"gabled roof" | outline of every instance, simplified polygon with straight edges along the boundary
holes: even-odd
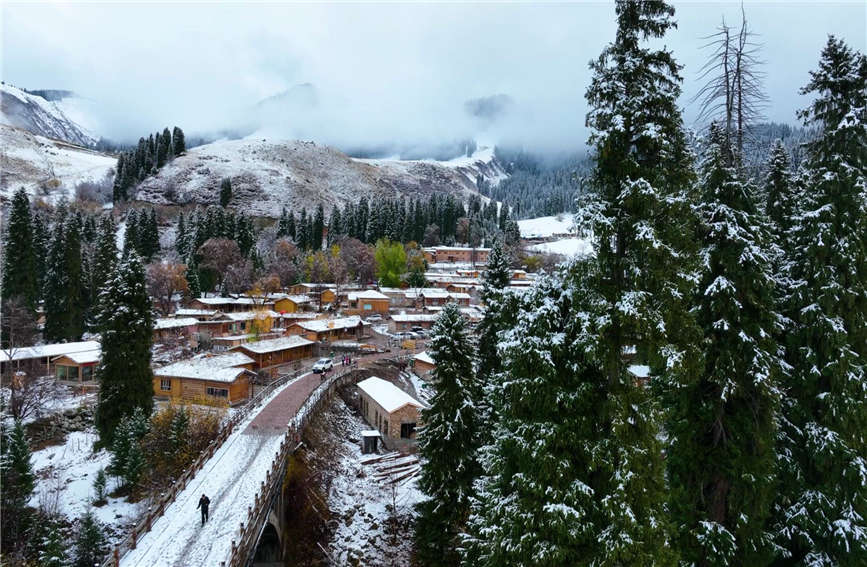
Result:
[[[363,321],[358,315],[349,317],[334,319],[320,319],[309,321],[302,321],[295,324],[306,330],[316,332],[322,332],[334,329],[342,329],[356,327],[360,324],[363,325],[370,325]]]
[[[154,370],[154,375],[160,377],[172,377],[222,382],[233,382],[239,375],[249,371],[239,366],[254,363],[253,359],[240,352],[230,352],[230,353],[213,356],[207,355],[173,363]]]
[[[235,350],[239,349],[261,354],[279,351],[315,344],[311,341],[299,336],[288,336],[273,339],[246,343],[234,347],[230,350]]]
[[[413,358],[416,360],[433,365],[437,364],[436,363],[429,354],[425,351],[416,354]]]
[[[94,350],[70,353],[57,356],[51,359],[52,363],[62,358],[67,358],[77,364],[91,364],[99,362],[101,355],[101,349],[98,348]]]
[[[358,383],[358,388],[368,395],[387,412],[391,413],[407,405],[411,405],[418,408],[424,408],[423,404],[390,382],[374,376],[366,379]]]
[[[167,329],[198,325],[199,321],[193,317],[176,317],[174,318],[159,318],[155,320],[154,330]]]
[[[351,292],[348,294],[348,298],[350,301],[354,301],[358,299],[368,299],[385,300],[389,300],[389,297],[375,290],[368,290],[361,292]]]
[[[95,350],[100,348],[100,343],[97,341],[82,341],[78,342],[61,343],[15,348],[9,348],[0,350],[0,361],[5,362],[9,361],[11,356],[11,360],[22,360],[36,358],[52,357],[71,353]]]

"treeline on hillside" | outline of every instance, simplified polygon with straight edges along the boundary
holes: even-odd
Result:
[[[582,181],[588,173],[590,165],[586,157],[574,157],[553,165],[523,150],[511,151],[497,147],[496,152],[497,159],[503,163],[509,176],[497,185],[492,187],[482,182],[479,187],[482,194],[508,205],[514,217],[518,219],[553,215],[574,210],[574,202],[582,186]]]
[[[801,117],[818,134],[807,143],[796,175],[784,143],[773,143],[760,180],[755,182],[743,152],[744,123],[713,121],[694,152],[679,109],[679,65],[660,40],[674,24],[674,10],[663,1],[623,0],[617,3],[617,34],[591,66],[593,77],[587,93],[594,164],[575,216],[580,228],[594,235],[594,254],[568,261],[523,293],[508,289],[508,262],[497,248],[491,254],[483,285],[484,320],[471,332],[455,306],[445,307],[427,350],[437,364],[430,378],[434,394],[421,416],[419,485],[424,493],[415,530],[416,560],[423,566],[581,565],[664,566],[687,565],[867,565],[867,243],[867,58],[831,35],[803,92],[811,98]]]
[[[140,138],[138,144],[135,148],[123,152],[118,156],[113,191],[113,198],[115,202],[128,200],[129,196],[129,190],[148,176],[154,174],[168,162],[186,151],[186,147],[183,130],[175,125],[171,133],[167,127],[161,133],[157,132],[145,138]]]

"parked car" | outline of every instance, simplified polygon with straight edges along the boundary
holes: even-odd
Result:
[[[412,326],[411,331],[417,335],[417,338],[424,338],[427,336],[427,332],[423,327],[417,326]]]
[[[366,317],[366,321],[371,322],[377,322],[382,321],[382,316],[378,314],[373,314]]]
[[[333,363],[331,359],[327,358],[321,358],[314,364],[312,369],[314,373],[324,373],[330,371],[333,367]]]

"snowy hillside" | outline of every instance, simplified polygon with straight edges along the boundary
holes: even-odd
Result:
[[[254,215],[277,217],[283,206],[295,209],[303,207],[311,208],[322,202],[328,208],[337,203],[355,202],[364,195],[371,199],[401,195],[426,195],[436,192],[458,193],[467,196],[476,193],[476,176],[480,174],[493,183],[506,175],[493,158],[493,151],[446,162],[354,159],[333,148],[303,141],[289,141],[250,137],[242,140],[224,140],[191,149],[162,168],[158,174],[143,181],[138,187],[135,199],[142,201],[167,204],[197,203],[207,205],[218,202],[219,186],[223,178],[231,178],[233,190],[232,204]]]
[[[116,163],[114,157],[74,145],[36,135],[24,130],[5,125],[0,125],[0,198],[7,199],[20,187],[25,187],[31,195],[47,197],[50,201],[63,196],[72,199],[75,184],[85,180],[101,180]]]
[[[475,184],[479,176],[486,180],[491,186],[495,186],[509,175],[495,157],[493,147],[482,147],[469,156],[463,156],[444,161],[428,160],[404,160],[385,158],[387,159],[357,159],[356,161],[384,168],[393,168],[406,171],[420,164],[432,164],[452,169],[464,176],[469,183]]]
[[[76,120],[83,120],[83,116],[78,105],[71,101],[60,100],[50,101],[42,97],[24,91],[8,84],[1,84],[0,89],[0,123],[21,128],[38,135],[86,146],[93,146],[99,139]]]

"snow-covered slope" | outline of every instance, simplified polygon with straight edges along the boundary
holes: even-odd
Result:
[[[470,183],[475,184],[480,177],[485,180],[492,186],[496,186],[501,181],[509,176],[495,156],[493,147],[482,147],[469,156],[463,156],[444,161],[429,160],[369,159],[357,159],[357,161],[384,168],[392,168],[397,170],[406,171],[421,164],[437,165],[451,169],[463,176]]]
[[[167,204],[197,203],[207,205],[219,202],[219,186],[223,178],[231,178],[233,191],[232,205],[254,215],[278,217],[283,206],[295,209],[302,207],[312,208],[321,203],[328,209],[335,204],[355,201],[364,196],[371,200],[402,195],[426,195],[436,192],[458,193],[467,196],[477,192],[476,176],[480,174],[494,183],[506,175],[494,158],[492,151],[448,162],[353,159],[333,148],[304,141],[289,141],[250,137],[242,140],[224,140],[193,148],[161,169],[158,174],[145,180],[137,187],[136,200]]]
[[[22,129],[0,124],[0,198],[7,200],[17,188],[23,187],[31,194],[53,200],[61,196],[72,199],[76,183],[86,180],[100,180],[116,165],[116,158],[89,149],[36,135]]]
[[[98,141],[97,137],[78,122],[69,116],[77,114],[74,110],[78,108],[75,104],[65,102],[62,100],[50,101],[40,96],[26,92],[8,84],[1,84],[0,89],[0,123],[21,128],[38,135],[65,141],[78,145],[93,146]],[[76,116],[79,120],[82,116]]]
[[[547,238],[554,235],[565,234],[574,234],[576,231],[573,222],[572,214],[563,214],[555,216],[550,216],[527,219],[517,221],[522,238]]]

